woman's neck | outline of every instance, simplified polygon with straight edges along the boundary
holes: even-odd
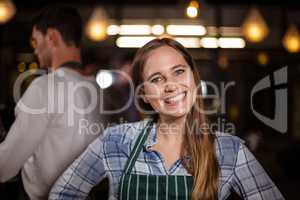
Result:
[[[164,140],[172,142],[173,141],[174,142],[178,141],[180,142],[182,141],[185,129],[185,117],[177,118],[172,118],[160,117],[158,121],[158,128],[157,132],[158,137]]]

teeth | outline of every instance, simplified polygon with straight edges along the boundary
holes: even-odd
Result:
[[[170,103],[182,100],[185,96],[186,95],[185,91],[184,93],[182,93],[173,97],[167,98],[165,101],[168,103]]]

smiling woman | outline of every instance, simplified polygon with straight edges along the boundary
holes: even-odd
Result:
[[[202,98],[197,98],[197,87],[200,82],[200,77],[192,58],[183,46],[174,40],[168,39],[154,40],[144,47],[138,52],[133,66],[137,73],[135,75],[136,85],[145,84],[141,93],[144,102],[150,105],[158,114],[158,127],[157,134],[158,142],[151,148],[161,153],[168,167],[177,160],[186,155],[192,157],[192,161],[188,163],[184,159],[182,164],[194,178],[194,183],[192,195],[193,199],[216,199],[217,195],[217,188],[219,173],[219,169],[215,155],[214,142],[215,136],[208,131],[202,132],[200,126],[207,123],[205,116],[199,111],[203,107]],[[159,128],[166,125],[174,128],[161,129]],[[201,96],[201,90],[199,92]]]
[[[97,184],[106,176],[110,179],[110,199],[149,199],[147,200],[158,199],[226,200],[233,190],[243,199],[256,200],[279,200],[284,199],[265,171],[248,149],[239,138],[225,133],[213,132],[208,129],[201,129],[202,125],[208,123],[203,112],[203,103],[201,97],[200,77],[192,58],[185,48],[175,40],[169,39],[154,39],[138,50],[133,63],[134,80],[140,102],[141,108],[154,110],[154,115],[143,121],[116,126],[106,129],[103,135],[96,139],[76,161],[66,170],[53,187],[50,194],[50,199],[63,199],[68,198],[85,199],[92,187]]]
[[[142,76],[145,81],[144,86],[144,91],[143,100],[151,105],[156,111],[160,113],[160,118],[164,118],[177,117],[184,116],[191,108],[194,102],[196,93],[196,85],[191,68],[182,56],[174,49],[170,47],[164,46],[153,51],[149,56],[146,63],[145,63]]]

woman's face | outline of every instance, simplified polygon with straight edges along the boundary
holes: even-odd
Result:
[[[148,103],[159,113],[160,117],[183,117],[190,111],[195,101],[196,95],[196,86],[192,70],[181,54],[176,50],[168,46],[162,46],[150,52],[143,68],[144,91],[143,100]]]

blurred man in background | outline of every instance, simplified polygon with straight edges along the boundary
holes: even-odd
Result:
[[[32,34],[32,42],[35,49],[35,53],[40,63],[40,66],[49,68],[50,73],[35,79],[28,88],[25,93],[19,101],[15,109],[16,118],[7,135],[5,141],[0,144],[0,181],[4,182],[17,175],[20,169],[26,198],[35,199],[46,199],[50,188],[55,181],[68,166],[97,136],[101,131],[100,129],[92,130],[89,126],[100,122],[98,94],[99,90],[94,78],[89,76],[85,76],[80,73],[82,70],[80,46],[82,31],[82,21],[78,12],[72,8],[66,7],[52,7],[47,9],[35,19]]]

